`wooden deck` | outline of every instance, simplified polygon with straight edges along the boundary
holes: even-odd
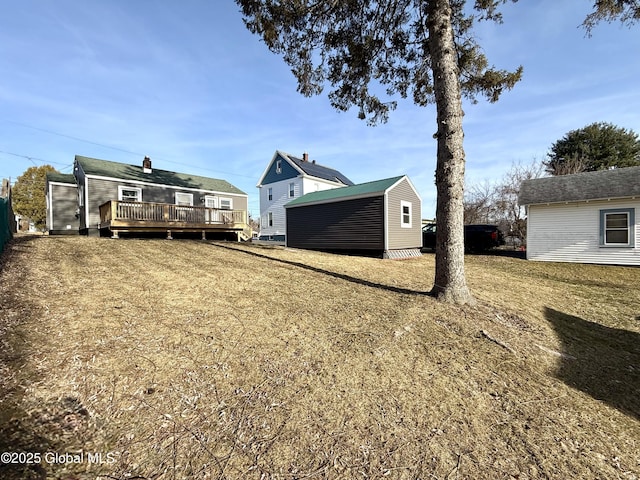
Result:
[[[167,232],[167,238],[172,238],[172,232],[201,232],[203,240],[208,232],[236,233],[238,240],[245,240],[251,237],[251,231],[247,223],[247,213],[243,210],[234,210],[220,209],[196,206],[183,206],[163,203],[118,201],[113,200],[100,205],[100,218],[99,229],[103,231],[108,229],[115,239],[119,233],[130,232]]]

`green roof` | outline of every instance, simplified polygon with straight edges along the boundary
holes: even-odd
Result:
[[[225,180],[174,172],[152,168],[152,173],[144,173],[142,166],[142,162],[138,165],[132,165],[97,159],[76,155],[75,159],[82,167],[85,174],[135,181],[142,181],[156,184],[211,191],[246,195],[247,194]]]
[[[342,200],[351,197],[361,197],[374,196],[377,194],[383,195],[386,190],[403,178],[403,176],[389,178],[350,186],[314,192],[306,194],[286,204],[285,207],[291,207],[314,203],[328,202]]]
[[[66,183],[76,185],[76,180],[73,174],[65,174],[57,172],[48,172],[46,175],[47,180],[51,182]]]

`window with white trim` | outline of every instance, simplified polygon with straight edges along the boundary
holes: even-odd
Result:
[[[635,213],[635,209],[630,208],[626,209],[614,209],[600,210],[600,246],[605,247],[634,247],[635,243],[634,233]]]
[[[232,199],[230,198],[221,198],[223,197],[219,198],[219,208],[221,209],[230,210],[233,208]]]
[[[185,206],[193,206],[193,193],[175,192],[175,203],[176,205]]]
[[[277,160],[276,163],[276,173],[279,174],[283,171],[282,170],[281,160]]]
[[[401,201],[401,228],[412,228],[412,202]]]
[[[210,208],[217,208],[217,200],[215,196],[205,196],[204,199],[205,203],[205,207]]]
[[[268,212],[267,217],[268,221],[267,222],[269,227],[272,227],[273,225],[273,214],[272,212]]]
[[[295,196],[295,183],[291,182],[293,183],[289,183],[289,197],[291,198]]]
[[[273,191],[272,187],[269,187],[268,190],[268,200],[271,201],[273,200]]]
[[[118,186],[118,200],[126,202],[142,202],[142,188],[138,187]]]

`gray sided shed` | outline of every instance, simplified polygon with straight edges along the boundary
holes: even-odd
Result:
[[[290,247],[317,250],[340,251],[358,251],[379,254],[386,258],[400,258],[412,256],[419,256],[422,243],[421,226],[421,198],[407,176],[400,176],[387,179],[334,189],[315,192],[304,195],[286,204],[286,245]]]
[[[46,177],[47,228],[50,235],[71,234],[78,234],[79,230],[78,191],[74,174],[48,173]]]

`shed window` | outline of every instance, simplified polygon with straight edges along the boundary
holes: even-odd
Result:
[[[401,201],[401,228],[412,228],[412,204],[409,202]]]
[[[142,189],[138,187],[132,187],[118,186],[118,200],[126,202],[142,202]]]
[[[176,205],[185,206],[193,206],[193,194],[191,193],[176,192],[175,195],[175,203]]]
[[[634,225],[635,209],[631,208],[632,209],[600,210],[600,246],[609,247],[634,247]]]
[[[295,183],[291,182],[293,183],[289,183],[289,198],[294,197],[295,193]]]

